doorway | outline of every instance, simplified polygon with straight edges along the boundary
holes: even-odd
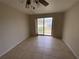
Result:
[[[47,17],[45,18],[38,18],[37,21],[37,34],[40,35],[52,35],[52,24],[53,18],[51,17]]]

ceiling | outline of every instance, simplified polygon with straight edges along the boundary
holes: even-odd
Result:
[[[46,7],[40,4],[35,10],[31,9],[25,8],[26,0],[0,0],[0,1],[9,5],[12,7],[13,7],[25,13],[30,14],[40,14],[49,13],[62,12],[67,10],[73,6],[77,1],[79,1],[79,0],[46,0],[46,1],[50,4]]]

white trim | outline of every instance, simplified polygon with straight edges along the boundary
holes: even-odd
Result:
[[[64,39],[63,41],[68,47],[77,59],[79,59],[79,57],[70,45],[69,43],[68,45],[67,41],[66,43]]]
[[[3,52],[0,56],[0,57],[4,55],[14,48],[19,44],[26,39],[28,39],[29,37],[29,36],[26,38],[25,36],[24,40],[19,41],[18,43],[11,47],[7,50]]]
[[[7,50],[3,52],[0,56],[0,57],[6,54],[7,53],[19,44],[20,43],[16,44],[16,45],[11,47]]]

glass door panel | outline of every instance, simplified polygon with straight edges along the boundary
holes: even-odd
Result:
[[[43,18],[38,18],[37,21],[37,33],[39,34],[43,34],[43,30],[44,32],[43,27]]]
[[[52,18],[44,18],[44,35],[51,35],[52,29]]]

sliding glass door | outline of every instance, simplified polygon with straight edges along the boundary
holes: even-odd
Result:
[[[40,35],[51,35],[52,29],[52,17],[47,17],[49,18],[38,18],[37,21],[37,34]]]

